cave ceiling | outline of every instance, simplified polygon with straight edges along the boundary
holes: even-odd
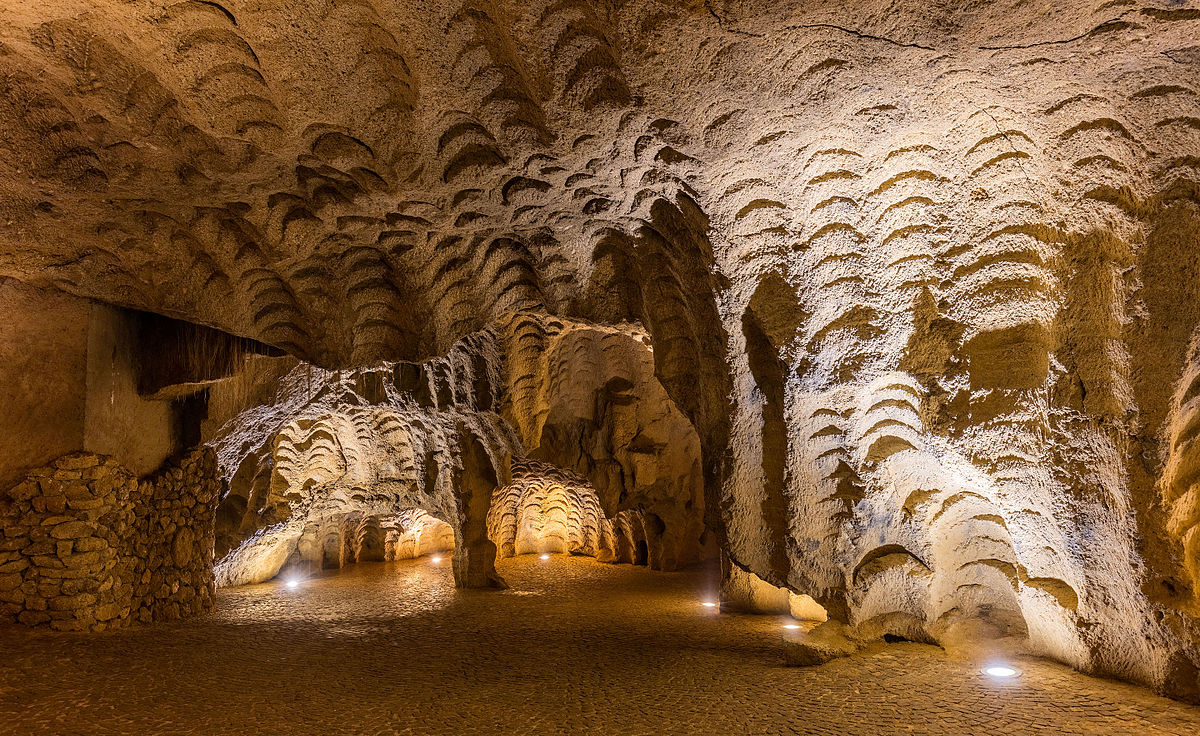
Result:
[[[1054,289],[1049,253],[1070,235],[1103,224],[1128,234],[1174,178],[1195,178],[1198,99],[1185,74],[1200,58],[1195,9],[1174,3],[1025,3],[653,2],[387,2],[380,0],[123,2],[116,0],[15,1],[0,8],[0,127],[0,275],[208,325],[267,343],[329,367],[434,355],[502,313],[526,309],[598,319],[644,318],[657,285],[656,254],[614,264],[608,254],[638,251],[645,237],[677,237],[669,213],[683,197],[723,299],[745,300],[765,271],[812,291],[872,270],[854,294],[826,299],[800,328],[812,336],[833,318],[820,311],[905,312],[921,287],[963,292],[953,308],[969,315],[1014,309],[989,296],[988,268],[1015,259],[1023,307],[1036,312]],[[612,285],[614,269],[635,294]]]

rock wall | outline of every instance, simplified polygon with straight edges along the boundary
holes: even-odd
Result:
[[[0,489],[18,481],[30,470],[69,452],[82,449],[84,432],[84,387],[87,364],[86,347],[90,306],[86,300],[48,290],[33,289],[14,280],[0,279],[0,312],[5,316],[0,325],[0,402],[9,426],[18,429],[0,433]]]
[[[488,536],[497,545],[499,557],[509,557],[524,554],[554,553],[590,556],[602,561],[645,565],[657,570],[672,570],[698,561],[704,552],[689,533],[690,525],[671,527],[653,512],[627,508],[608,517],[596,492],[586,478],[546,463],[527,459],[513,462],[511,467],[512,483],[495,489],[488,515]]]
[[[212,393],[228,420],[209,437],[230,487],[218,510],[217,584],[230,585],[268,580],[284,570],[308,571],[339,567],[360,559],[361,534],[375,535],[376,528],[394,527],[403,515],[419,511],[450,525],[454,537],[456,580],[461,585],[501,585],[491,568],[495,548],[487,538],[485,519],[492,492],[506,480],[509,457],[522,452],[514,430],[493,410],[502,387],[492,332],[484,331],[459,342],[447,356],[421,364],[390,363],[349,371],[329,371],[284,360],[286,371],[262,370],[261,379],[272,388],[264,394],[258,386],[218,388]],[[226,393],[245,393],[245,405],[234,409]],[[411,544],[397,539],[393,548],[399,553]]]
[[[0,488],[16,482],[33,469],[67,453],[79,451],[111,456],[137,475],[152,472],[183,446],[184,420],[179,402],[154,399],[138,393],[138,376],[144,364],[138,354],[140,315],[49,289],[35,289],[12,280],[0,279],[0,380],[0,406],[4,407],[7,430],[0,439]]]
[[[652,340],[638,325],[605,326],[521,312],[508,319],[503,332],[505,390],[500,411],[520,432],[528,456],[544,462],[546,483],[561,489],[573,489],[566,497],[596,498],[601,521],[627,511],[648,525],[653,567],[672,570],[713,554],[716,536],[706,531],[700,442],[694,427],[671,399],[655,374]],[[536,464],[528,466],[527,481],[537,482]],[[556,476],[556,468],[566,469],[565,480]]]
[[[212,565],[213,517],[220,486],[213,452],[202,448],[172,462],[151,477],[140,480],[110,457],[84,453],[69,454],[30,474],[0,497],[0,620],[69,631],[100,631],[133,623],[170,620],[200,613],[211,608],[213,587]]]
[[[554,548],[671,570],[715,552],[715,536],[705,535],[698,439],[687,419],[676,409],[655,377],[648,339],[634,327],[609,328],[520,313],[457,343],[447,356],[420,364],[388,363],[348,371],[329,371],[288,359],[257,359],[243,376],[209,392],[216,410],[208,429],[230,487],[218,510],[217,581],[223,585],[263,581],[285,570],[311,571],[338,567],[362,559],[380,559],[373,544],[362,557],[362,541],[392,534],[402,514],[425,513],[448,524],[456,540],[456,556],[473,543],[487,559],[491,545],[502,545],[505,556],[535,543],[511,526],[553,526],[558,509],[547,493],[571,507],[555,536]]]

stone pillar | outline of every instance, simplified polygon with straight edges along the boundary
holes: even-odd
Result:
[[[133,506],[133,522],[126,545],[127,564],[133,579],[132,615],[142,622],[173,620],[198,614],[211,609],[214,590],[214,532],[215,512],[220,490],[215,453],[209,448],[200,448],[171,462],[139,484]]]
[[[462,444],[462,469],[457,497],[459,521],[455,536],[455,552],[452,564],[456,586],[462,588],[505,588],[508,586],[495,570],[496,546],[488,537],[486,519],[492,495],[498,484],[496,470],[483,444],[468,430],[460,425],[460,437]]]
[[[720,609],[724,612],[758,613],[765,614],[789,614],[789,591],[767,583],[752,573],[746,571],[739,567],[722,554],[722,577],[720,593]]]

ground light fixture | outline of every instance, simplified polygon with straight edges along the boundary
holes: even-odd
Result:
[[[791,630],[799,629],[801,627],[797,624],[793,623],[788,623],[783,625],[783,628]]]
[[[440,556],[434,556],[431,558],[431,562],[436,563],[440,563],[442,559]]]
[[[703,601],[701,605],[707,608],[715,608],[717,605],[717,603],[712,601]]]
[[[541,560],[545,561],[550,559],[550,555],[548,554],[541,554],[540,557]]]
[[[991,677],[1005,679],[1016,677],[1020,674],[1020,671],[1010,666],[996,664],[998,665],[989,665],[983,668],[982,672]]]
[[[299,580],[294,578],[289,579],[285,582],[285,586],[289,589],[296,589],[299,585]]]

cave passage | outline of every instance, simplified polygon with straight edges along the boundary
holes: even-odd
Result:
[[[0,3],[0,733],[890,733],[1200,733],[1200,94],[1200,0],[858,0],[308,0],[5,0]]]

